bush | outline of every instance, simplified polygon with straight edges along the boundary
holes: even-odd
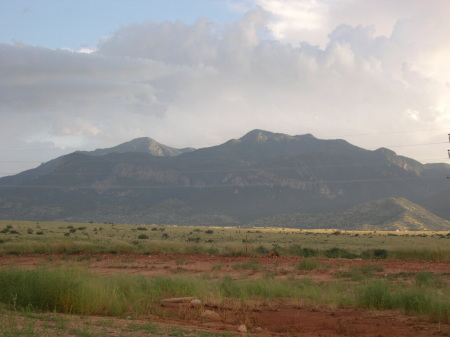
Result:
[[[148,236],[144,234],[140,234],[138,237],[138,239],[149,239],[149,237]]]
[[[416,275],[415,280],[415,284],[419,287],[430,287],[441,288],[445,285],[445,281],[440,276],[433,273],[434,272],[426,271],[421,271]]]
[[[196,238],[190,237],[186,240],[189,242],[194,242],[198,243],[202,240],[201,239],[200,237],[194,237]]]
[[[286,253],[289,255],[303,257],[314,257],[318,256],[318,251],[310,248],[303,248],[299,245],[297,244],[295,244],[290,246],[286,249]]]
[[[389,284],[385,282],[379,281],[372,281],[365,286],[361,289],[358,295],[358,302],[361,306],[366,308],[382,310],[383,309],[391,309],[392,305],[391,303],[390,288]]]
[[[366,250],[361,253],[361,258],[366,259],[387,259],[388,257],[388,251],[384,249],[369,249],[371,250]]]
[[[354,281],[360,281],[371,278],[375,276],[374,272],[380,272],[384,270],[384,267],[381,265],[363,265],[361,266],[352,268],[348,271],[336,271],[335,276],[337,277],[341,277],[348,278]]]
[[[265,255],[269,254],[270,250],[267,248],[261,245],[260,245],[254,249],[255,253],[261,255]]]
[[[300,262],[297,268],[300,270],[306,270],[308,271],[320,269],[324,269],[325,267],[325,265],[315,259],[305,259],[301,261]]]
[[[329,258],[340,258],[353,259],[358,258],[358,255],[350,252],[346,250],[338,248],[335,248],[337,247],[326,250],[325,249],[324,255]]]

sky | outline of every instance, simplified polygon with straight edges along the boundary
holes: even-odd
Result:
[[[447,154],[450,125],[450,19],[450,1],[438,0],[115,0],[0,0],[0,176],[12,175],[72,151],[111,147],[138,137],[150,137],[163,144],[177,148],[214,146],[241,136],[254,129],[297,135],[309,133],[321,139],[342,139],[369,150],[385,147],[423,163],[449,161]]]

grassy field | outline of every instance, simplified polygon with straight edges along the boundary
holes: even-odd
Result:
[[[51,267],[54,257],[47,257],[47,262],[30,269],[7,264],[0,267],[0,336],[143,336],[148,334],[158,336],[235,336],[234,333],[201,332],[187,328],[156,323],[153,318],[197,319],[201,313],[196,309],[173,312],[161,308],[161,298],[191,296],[199,299],[208,307],[243,312],[261,308],[317,308],[329,310],[348,308],[355,310],[392,310],[426,319],[440,328],[443,323],[450,333],[450,297],[449,270],[427,271],[428,261],[449,262],[450,258],[450,232],[365,232],[330,230],[307,230],[259,228],[185,227],[178,226],[0,221],[0,255],[6,255],[7,260],[23,254],[61,254],[61,260]],[[109,275],[100,275],[88,270],[88,265],[96,263],[101,256],[87,260],[87,264],[68,263],[89,258],[91,253],[107,253],[114,256],[128,253],[207,254],[239,261],[226,266],[227,262],[210,266],[210,270],[190,274],[184,267],[186,256],[176,258],[176,264],[168,274],[151,276],[116,273]],[[396,263],[388,259],[421,261],[422,270],[386,272],[383,264]],[[275,259],[257,259],[272,253],[288,256],[300,256],[295,265],[288,269]],[[320,258],[345,258],[332,266],[329,260]],[[325,274],[332,276],[326,281],[312,277]],[[122,264],[127,266],[134,261],[124,258]],[[62,257],[77,253],[71,261]],[[352,261],[353,267],[345,267],[346,261]],[[227,267],[234,277],[220,269]],[[152,270],[153,264],[142,270]],[[357,258],[369,261],[347,260]]]
[[[268,275],[258,279],[246,277],[233,279],[229,276],[215,277],[210,273],[198,275],[179,275],[148,277],[137,275],[118,274],[107,276],[97,275],[79,268],[51,268],[41,267],[34,270],[25,270],[12,267],[0,270],[0,301],[7,306],[0,318],[13,336],[26,335],[17,330],[17,324],[11,323],[18,319],[25,320],[21,328],[36,331],[37,327],[27,314],[52,313],[76,315],[80,317],[115,317],[119,319],[133,319],[146,317],[151,323],[153,317],[168,317],[180,319],[198,317],[201,309],[180,308],[176,311],[166,311],[160,304],[161,298],[192,296],[199,299],[209,307],[220,308],[246,313],[266,307],[279,308],[287,306],[299,308],[318,308],[332,310],[336,308],[359,308],[363,310],[396,310],[405,314],[425,317],[431,322],[446,324],[450,323],[450,287],[446,279],[447,275],[424,271],[409,275],[408,277],[384,279],[378,274],[383,268],[364,265],[344,273],[337,270],[334,282],[318,282],[308,277],[280,279],[276,279]],[[310,265],[308,269],[322,268],[320,265]],[[255,267],[242,265],[240,268],[249,269]],[[146,329],[137,325],[135,329]],[[300,271],[305,265],[298,265]],[[122,322],[120,326],[130,327]],[[181,336],[191,336],[189,332]]]
[[[0,221],[0,254],[105,252],[122,253],[186,253],[219,254],[231,256],[248,255],[266,255],[274,251],[280,254],[294,256],[303,256],[342,257],[420,259],[425,260],[450,261],[450,232],[404,232],[317,230],[308,230],[261,228],[196,227],[149,225],[139,225],[80,223],[29,222],[21,221]]]

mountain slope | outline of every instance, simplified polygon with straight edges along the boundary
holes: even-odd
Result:
[[[397,230],[418,231],[445,231],[450,230],[450,222],[439,217],[429,212],[422,207],[407,200],[402,198],[387,198],[356,205],[350,208],[345,210],[326,213],[314,214],[299,213],[281,214],[271,217],[257,220],[250,224],[254,226],[281,227],[312,229],[322,229],[329,228],[351,230],[383,230],[392,231]]]
[[[190,148],[176,149],[157,142],[151,138],[147,137],[143,137],[141,138],[137,138],[110,148],[98,149],[91,151],[76,151],[79,153],[87,154],[95,156],[100,156],[115,153],[138,153],[149,154],[155,156],[177,156],[177,155],[195,150],[196,149]],[[57,169],[66,156],[62,156],[41,165],[34,169],[27,170],[16,175],[0,178],[0,186],[15,186],[24,184],[45,175],[50,174],[53,170]]]
[[[443,181],[450,172],[450,165],[423,165],[416,161],[400,156],[387,149],[368,151],[341,140],[321,140],[310,135],[292,136],[260,130],[254,130],[238,139],[234,139],[217,146],[195,150],[176,152],[148,138],[135,140],[103,151],[77,152],[57,158],[29,172],[0,179],[0,217],[4,219],[101,221],[102,217],[110,222],[128,222],[186,224],[242,224],[283,213],[306,213],[329,212],[348,208],[363,202],[393,197],[407,199],[418,203],[450,189]],[[167,211],[167,205],[172,205],[172,211]]]

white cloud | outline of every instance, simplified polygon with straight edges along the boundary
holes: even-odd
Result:
[[[297,1],[254,0],[259,6],[245,14],[241,20],[231,25],[220,26],[203,18],[192,25],[181,22],[145,22],[124,27],[100,41],[96,52],[87,53],[53,50],[23,45],[0,45],[0,140],[7,148],[26,139],[31,147],[34,142],[49,142],[61,147],[77,146],[84,149],[110,146],[141,136],[149,136],[168,145],[180,147],[213,145],[237,137],[254,128],[294,134],[311,133],[324,138],[344,137],[358,145],[373,148],[381,146],[439,142],[440,136],[450,124],[449,98],[450,52],[446,38],[450,32],[442,2],[430,1],[424,11],[423,1],[412,0],[402,6],[387,0]],[[439,147],[412,147],[392,148],[405,155],[438,162],[446,152]]]
[[[81,47],[83,48],[80,48],[75,52],[85,54],[90,54],[96,51],[96,49],[85,47]]]

